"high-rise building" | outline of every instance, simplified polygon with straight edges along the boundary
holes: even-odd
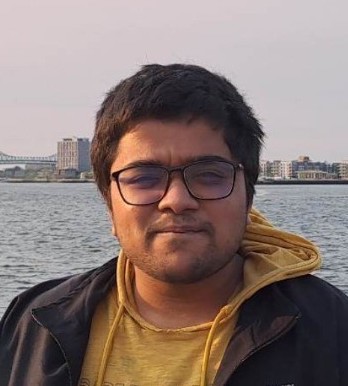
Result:
[[[78,172],[83,172],[91,170],[90,157],[90,142],[88,138],[82,138],[72,137],[70,138],[65,138],[61,141],[58,142],[57,149],[57,167],[58,171],[63,170],[74,169]]]

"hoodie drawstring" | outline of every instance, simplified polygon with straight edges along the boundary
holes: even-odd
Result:
[[[105,374],[108,361],[112,348],[115,333],[120,321],[124,311],[124,305],[125,304],[121,303],[114,319],[105,344],[103,352],[102,357],[101,363],[99,368],[96,386],[102,386]]]

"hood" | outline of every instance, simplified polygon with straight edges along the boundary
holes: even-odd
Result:
[[[286,232],[273,226],[259,211],[253,208],[249,214],[250,222],[247,226],[244,238],[241,244],[239,252],[245,259],[244,272],[244,289],[254,287],[254,293],[256,283],[258,289],[274,282],[311,273],[319,268],[321,263],[321,258],[319,250],[313,243],[302,237],[292,233]]]

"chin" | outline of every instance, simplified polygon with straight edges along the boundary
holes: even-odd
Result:
[[[207,278],[208,277],[213,275],[216,271],[216,267],[211,266],[204,264],[204,265],[198,260],[193,260],[190,264],[179,262],[182,264],[177,264],[173,266],[160,267],[154,274],[156,276],[155,278],[163,282],[174,284],[190,284],[198,282]]]
[[[166,272],[161,274],[156,279],[169,284],[192,284],[200,281],[204,279],[205,278],[193,273],[191,274],[183,274],[175,272]]]

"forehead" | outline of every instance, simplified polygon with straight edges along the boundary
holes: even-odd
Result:
[[[160,164],[177,166],[189,162],[200,157],[209,156],[219,156],[229,160],[233,160],[229,149],[224,139],[223,130],[214,128],[203,120],[196,120],[192,122],[182,121],[171,121],[147,120],[137,124],[126,133],[120,140],[114,162],[112,168],[114,170],[121,168],[138,161],[143,161],[156,162]]]

